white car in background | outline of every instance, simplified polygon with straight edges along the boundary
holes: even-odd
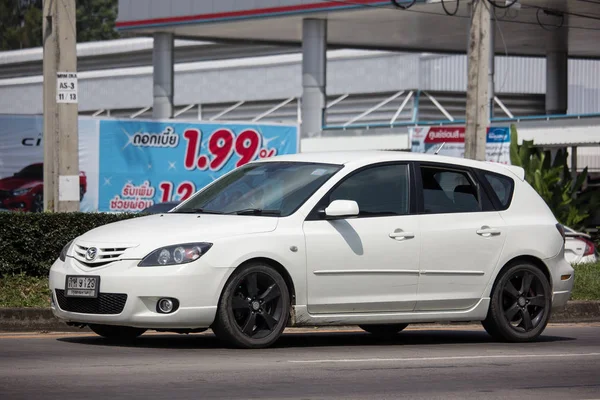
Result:
[[[576,231],[568,227],[564,227],[566,239],[565,244],[565,258],[572,264],[576,264],[595,263],[598,259],[598,251],[590,235],[585,233]]]
[[[307,153],[274,157],[246,164],[219,178],[169,212],[127,220],[95,228],[66,245],[49,272],[53,314],[70,324],[88,327],[106,338],[132,339],[150,330],[186,333],[212,329],[219,338],[237,347],[258,348],[274,344],[286,326],[356,325],[375,335],[394,335],[412,323],[446,321],[481,321],[486,330],[497,340],[521,342],[534,340],[544,331],[552,309],[566,305],[573,286],[574,270],[564,257],[565,232],[543,200],[525,180],[522,168],[458,158],[402,152]]]

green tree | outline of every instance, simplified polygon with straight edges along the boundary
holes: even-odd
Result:
[[[42,10],[43,0],[0,0],[0,51],[9,50],[16,50],[24,48],[37,47],[42,46],[42,26],[43,14]],[[117,0],[76,0],[76,20],[77,42],[97,41],[115,39],[120,37],[119,33],[114,29],[117,15]]]
[[[0,49],[5,50],[10,50],[40,46],[42,42],[42,0],[0,0]]]
[[[598,192],[590,192],[584,195],[580,195],[583,184],[586,180],[588,173],[587,167],[574,177],[567,163],[568,152],[564,149],[558,149],[553,161],[550,152],[535,146],[533,141],[523,140],[522,144],[518,146],[518,135],[515,125],[511,125],[511,146],[510,150],[511,164],[524,168],[526,181],[535,189],[548,205],[560,223],[575,229],[581,229],[594,210],[600,206],[600,197]]]
[[[119,33],[114,29],[117,16],[117,0],[77,0],[77,41],[82,42],[106,40],[115,39],[119,37]]]

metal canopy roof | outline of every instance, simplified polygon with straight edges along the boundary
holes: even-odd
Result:
[[[177,36],[206,40],[261,41],[273,43],[301,44],[302,18],[328,18],[328,41],[331,45],[404,51],[465,53],[468,37],[468,1],[460,1],[457,16],[446,15],[439,0],[420,1],[406,11],[394,8],[389,1],[363,0],[346,0],[324,1],[328,7],[317,7],[319,1],[308,1],[312,7],[298,12],[288,12],[276,14],[254,12],[242,19],[235,17],[227,18],[228,13],[174,16],[167,11],[163,14],[152,13],[150,18],[139,20],[133,6],[121,9],[121,4],[131,5],[125,0],[121,0],[117,25],[119,29],[144,34],[169,31]],[[560,35],[566,39],[562,46],[568,46],[568,56],[579,58],[600,58],[600,0],[519,0],[520,8],[496,9],[497,18],[495,52],[499,54],[539,56],[545,55],[549,45],[556,45],[557,39],[556,26],[563,26]],[[140,9],[153,5],[150,0],[137,0],[134,6]],[[547,14],[543,11],[548,9],[565,13],[563,18]],[[446,7],[450,10],[454,9],[456,2],[445,0]],[[255,1],[256,7],[260,7],[261,1]],[[500,5],[505,3],[501,0],[496,0]]]

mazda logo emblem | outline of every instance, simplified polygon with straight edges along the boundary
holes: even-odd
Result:
[[[97,248],[94,247],[90,247],[86,252],[85,257],[87,261],[91,261],[95,259],[97,255]]]

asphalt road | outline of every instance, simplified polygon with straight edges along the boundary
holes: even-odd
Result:
[[[260,350],[236,350],[225,348],[209,333],[191,335],[145,334],[134,345],[115,345],[91,334],[60,334],[28,335],[8,334],[0,335],[0,399],[148,399],[399,399],[600,399],[600,324],[549,326],[540,342],[525,344],[494,343],[478,326],[437,328],[427,327],[409,328],[393,340],[380,341],[365,333],[353,332],[286,334],[275,348]]]

